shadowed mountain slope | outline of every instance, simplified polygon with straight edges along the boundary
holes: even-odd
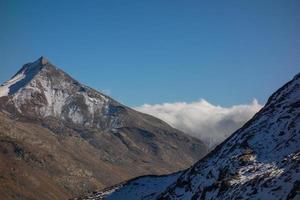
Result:
[[[139,178],[108,189],[100,192],[88,195],[79,199],[98,199],[115,200],[122,196],[124,200],[155,200],[206,200],[257,199],[300,199],[300,74],[299,74],[272,95],[265,106],[249,121],[241,128],[201,160],[186,170],[178,174],[161,177],[155,177],[149,176]],[[160,179],[159,183],[155,182],[156,179]],[[134,194],[141,194],[134,197],[133,199]]]

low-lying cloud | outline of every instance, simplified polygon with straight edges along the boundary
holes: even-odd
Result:
[[[236,105],[229,107],[223,107],[212,104],[203,99],[199,100],[200,101],[189,103],[183,102],[167,103],[151,105],[145,104],[134,109],[157,117],[165,121],[174,127],[198,138],[207,143],[211,148],[221,142],[251,118],[256,112],[260,110],[262,106],[254,99],[252,103],[243,105]]]

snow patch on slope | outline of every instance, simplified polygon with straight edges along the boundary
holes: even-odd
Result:
[[[3,95],[10,95],[10,99],[9,102],[13,104],[20,113],[24,114],[30,109],[29,113],[34,113],[39,116],[44,117],[55,117],[71,121],[77,124],[83,124],[88,126],[94,124],[94,119],[105,113],[108,108],[109,98],[81,84],[51,64],[45,58],[40,58],[38,61],[24,65],[12,79],[8,81],[0,88]]]
[[[40,70],[41,66],[40,64],[42,63],[43,65],[47,63],[44,58],[41,58],[36,61],[35,62],[24,65],[22,69],[15,75],[9,80],[4,83],[0,86],[0,97],[11,95],[15,93],[20,89],[26,85],[38,72]]]
[[[205,158],[183,173],[184,174],[159,197],[162,199],[189,199],[193,198],[198,199],[286,199],[289,195],[293,195],[291,192],[300,179],[300,159],[299,161],[300,148],[300,77],[296,76],[293,80],[281,88],[271,96],[267,104],[253,119],[217,148]]]
[[[194,165],[185,171],[175,180],[159,195],[151,197],[149,196],[145,199],[158,200],[166,199],[171,200],[177,200],[198,199],[213,200],[220,199],[224,200],[239,199],[299,199],[300,193],[300,74],[293,79],[272,95],[265,106],[249,121],[240,129],[205,157]],[[144,189],[128,185],[124,185],[123,190],[127,189],[137,194]],[[131,200],[141,200],[145,197],[136,195],[138,196],[130,196]],[[117,192],[117,190],[110,192],[110,196],[114,196]],[[146,179],[143,184],[148,184]],[[108,196],[103,199],[109,199]]]

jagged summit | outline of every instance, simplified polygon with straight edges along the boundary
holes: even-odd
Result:
[[[4,83],[0,86],[0,97],[5,96],[12,95],[14,94],[23,87],[27,85],[42,69],[45,66],[49,63],[47,59],[45,57],[41,56],[40,58],[33,62],[25,64],[12,78]]]
[[[35,62],[30,62],[23,65],[22,67],[13,77],[20,73],[24,73],[24,72],[26,73],[27,71],[27,73],[31,71],[38,71],[42,69],[45,65],[50,64],[50,62],[43,56],[41,56],[41,57],[34,61]]]
[[[48,64],[49,60],[48,62],[48,59],[43,56],[42,55],[39,59],[41,64],[43,65]]]
[[[37,60],[33,61],[35,62],[30,62],[24,65],[29,65],[33,64],[40,65],[42,66],[47,64],[50,63],[48,59],[44,56],[39,57]]]
[[[8,106],[16,108],[17,112],[23,115],[37,118],[50,116],[55,117],[78,124],[88,124],[92,122],[85,122],[92,118],[94,122],[95,112],[103,113],[108,112],[105,108],[109,102],[113,102],[114,101],[104,95],[81,84],[66,73],[59,69],[49,62],[46,58],[42,56],[38,59],[36,61],[25,64],[12,78],[0,86],[0,97],[7,96],[9,100],[6,102]]]

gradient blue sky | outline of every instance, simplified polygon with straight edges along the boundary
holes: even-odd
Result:
[[[4,81],[14,74],[24,63],[35,60],[42,55],[80,81],[96,89],[104,91],[116,99],[130,106],[136,106],[146,103],[157,103],[183,101],[189,102],[204,98],[210,102],[225,106],[249,102],[256,97],[260,103],[265,103],[267,97],[276,89],[300,71],[300,0],[229,0],[223,1],[159,0],[127,0],[51,1],[38,0],[34,1],[0,0],[0,82]]]

